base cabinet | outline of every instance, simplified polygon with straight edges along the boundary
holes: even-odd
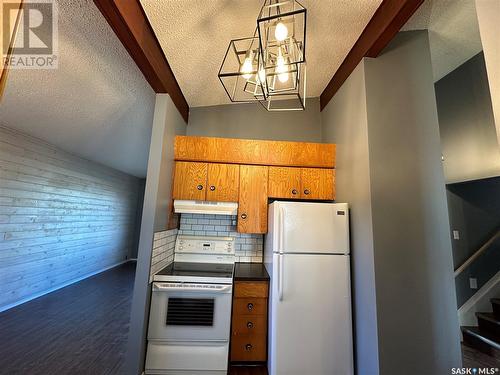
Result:
[[[230,358],[231,362],[265,362],[267,359],[267,329],[268,291],[269,285],[267,281],[236,281],[234,293],[231,335]]]

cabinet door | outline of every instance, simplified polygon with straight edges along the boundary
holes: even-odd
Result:
[[[214,201],[237,202],[239,197],[239,165],[231,164],[208,164],[208,174],[207,193],[206,197],[207,201]]]
[[[335,200],[334,187],[334,169],[309,168],[301,168],[301,199],[326,200]]]
[[[269,167],[269,197],[278,198],[299,198],[301,194],[301,187],[300,183],[301,179],[301,168],[283,167]]]
[[[176,162],[175,166],[173,194],[173,199],[194,200],[205,200],[206,194],[207,170],[207,163],[187,162]]]
[[[260,166],[240,165],[240,172],[239,204],[238,211],[238,232],[243,233],[267,233],[267,227],[268,171],[268,166]]]

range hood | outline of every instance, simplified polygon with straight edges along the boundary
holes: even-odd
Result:
[[[189,213],[204,214],[227,215],[237,215],[238,204],[234,202],[211,202],[205,201],[183,200],[174,200],[174,213]]]

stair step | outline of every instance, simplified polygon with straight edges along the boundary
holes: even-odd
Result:
[[[493,308],[493,314],[494,314],[496,318],[500,320],[500,298],[493,298],[490,300]]]
[[[482,332],[489,333],[492,337],[500,338],[500,320],[497,319],[493,313],[475,313],[478,320],[479,328]]]
[[[466,326],[462,326],[461,329],[463,335],[464,343],[480,351],[496,358],[500,358],[500,344],[497,338],[479,329],[479,327]]]

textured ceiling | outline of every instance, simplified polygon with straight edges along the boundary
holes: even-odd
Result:
[[[437,81],[452,71],[482,50],[479,30],[474,0],[426,0],[404,27],[403,30],[407,30],[428,29],[434,78]]]
[[[259,0],[171,0],[167,1],[149,0],[140,0],[143,6],[190,107],[225,104],[229,101],[217,77],[218,71],[230,40],[234,38],[252,36],[256,25],[256,19],[263,2]],[[357,39],[382,0],[300,0],[307,9],[307,26],[306,57],[308,62],[307,79],[307,96],[314,97],[319,96]]]
[[[0,105],[0,123],[4,125],[43,139],[67,151],[136,176],[144,177],[146,172],[154,106],[154,93],[135,64],[91,0],[58,0],[59,8],[59,68],[55,70],[10,70],[5,93]]]

